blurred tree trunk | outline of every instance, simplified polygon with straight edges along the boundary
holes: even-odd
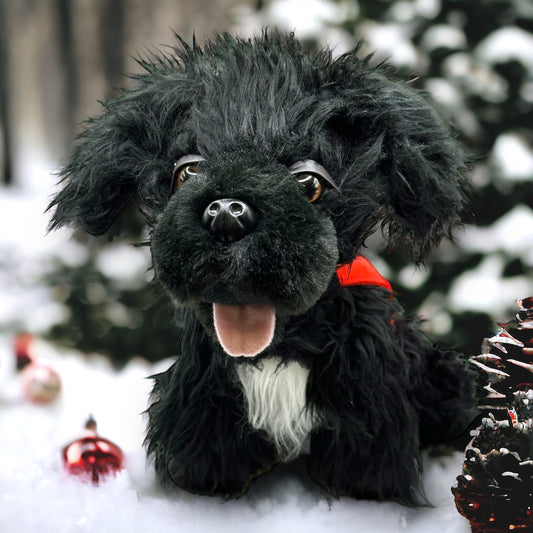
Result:
[[[111,2],[103,0],[99,6],[101,23],[100,30],[100,52],[102,59],[102,70],[107,83],[105,98],[107,100],[114,96],[114,89],[116,89],[121,85],[125,69],[125,28],[124,5],[125,0],[114,0]]]
[[[0,138],[1,142],[0,151],[0,182],[9,185],[12,181],[12,157],[11,134],[9,108],[10,110],[9,101],[8,74],[9,70],[7,48],[6,22],[4,4],[5,0],[0,0]]]
[[[59,60],[64,67],[63,71],[65,88],[63,105],[64,121],[66,131],[66,135],[70,138],[73,133],[73,127],[76,121],[76,111],[78,104],[78,93],[77,89],[78,81],[78,72],[77,63],[74,51],[74,43],[75,37],[73,32],[71,0],[56,0],[56,13],[57,33]]]

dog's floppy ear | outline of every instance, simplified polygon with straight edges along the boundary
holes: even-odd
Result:
[[[423,96],[403,82],[393,81],[378,69],[369,68],[366,60],[357,59],[354,52],[343,57],[332,64],[332,76],[338,85],[339,111],[330,123],[350,143],[358,166],[357,145],[365,150],[363,168],[372,184],[373,200],[378,202],[381,222],[392,246],[400,249],[409,257],[420,263],[443,236],[451,237],[451,230],[459,221],[468,193],[468,187],[462,175],[465,159],[462,150],[434,109]]]
[[[98,118],[89,120],[87,128],[80,136],[69,163],[63,168],[60,175],[62,188],[47,208],[54,210],[49,229],[53,229],[66,225],[79,227],[94,235],[100,235],[106,232],[136,190],[136,178],[131,173],[131,162],[134,139],[127,136],[127,130],[121,120],[120,110],[113,107],[107,107],[105,113]]]
[[[69,225],[81,228],[94,235],[100,235],[106,232],[132,197],[139,198],[143,206],[147,201],[156,202],[160,200],[152,197],[154,181],[171,172],[172,160],[167,160],[175,138],[178,120],[187,106],[181,95],[181,78],[179,73],[172,77],[164,71],[159,73],[157,64],[145,75],[136,77],[142,84],[136,89],[122,92],[118,97],[104,105],[105,110],[102,115],[88,121],[86,129],[80,136],[69,163],[63,169],[60,174],[62,188],[48,206],[53,213],[49,229]]]

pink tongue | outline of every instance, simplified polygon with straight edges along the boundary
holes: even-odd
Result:
[[[213,308],[214,324],[218,339],[224,350],[231,356],[243,356],[252,357],[262,352],[271,342],[274,334],[275,324],[275,312],[272,307],[265,305],[224,305],[214,303]]]

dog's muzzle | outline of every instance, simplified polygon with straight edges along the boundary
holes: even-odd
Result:
[[[259,218],[256,212],[245,202],[237,199],[227,198],[212,201],[205,210],[202,217],[202,225],[207,230],[219,241],[225,243],[231,243],[239,240],[255,230],[259,222]]]

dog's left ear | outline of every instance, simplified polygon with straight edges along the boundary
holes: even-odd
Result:
[[[352,152],[355,156],[355,165],[365,169],[374,201],[378,203],[379,218],[390,245],[400,250],[416,262],[421,262],[443,236],[450,237],[452,229],[460,220],[468,194],[468,186],[462,174],[465,167],[465,157],[463,151],[430,103],[416,91],[404,83],[391,80],[378,70],[368,67],[366,61],[347,56],[333,64],[333,76],[338,85],[341,109],[330,123],[352,146]],[[362,146],[363,155],[357,156],[357,146]],[[358,157],[365,161],[358,165]]]

